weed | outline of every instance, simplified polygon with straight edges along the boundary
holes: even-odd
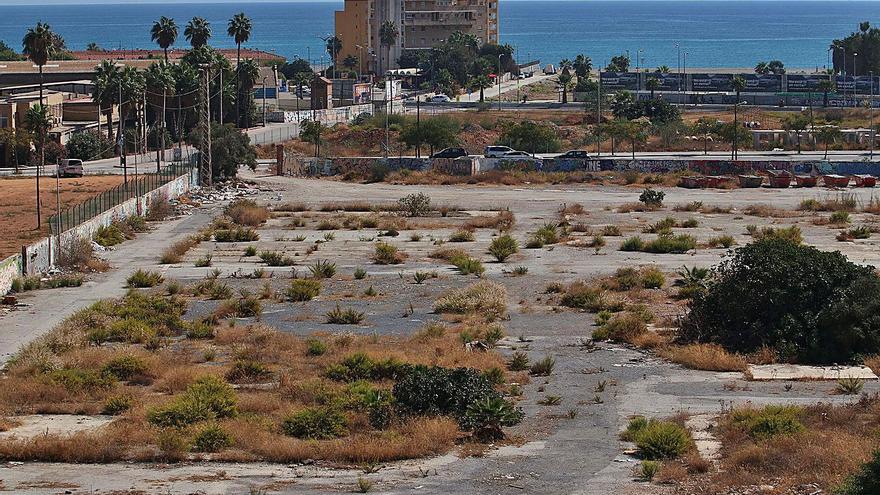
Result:
[[[159,272],[147,271],[139,269],[127,278],[127,287],[132,288],[148,288],[156,286],[162,283],[165,280]]]
[[[660,463],[656,461],[646,460],[641,462],[638,468],[638,475],[641,480],[646,481],[650,481],[654,479],[654,478],[660,470]]]
[[[209,452],[207,453],[217,452],[232,446],[233,444],[233,437],[220,426],[216,424],[209,424],[204,427],[193,437],[192,444],[192,449],[197,452]]]
[[[303,302],[311,300],[319,295],[321,287],[321,284],[319,280],[311,279],[293,279],[290,286],[286,291],[286,295],[291,301],[298,302]]]
[[[500,318],[506,313],[506,291],[503,285],[487,281],[480,281],[466,287],[453,290],[438,299],[433,306],[435,312],[440,313],[466,314],[471,313],[479,314],[489,320]]]
[[[358,477],[356,485],[356,491],[359,493],[367,493],[371,490],[373,486],[373,482],[367,479],[362,477]]]
[[[250,242],[259,240],[259,234],[254,229],[237,227],[238,228],[222,229],[214,230],[214,240],[219,243],[234,242]]]
[[[273,251],[264,251],[259,254],[262,261],[269,266],[277,267],[282,266],[291,266],[295,264],[295,261],[291,258],[287,256],[282,253]]]
[[[534,376],[548,376],[552,374],[555,364],[555,359],[551,356],[547,356],[542,359],[532,364],[529,369],[529,373]]]
[[[389,265],[400,264],[404,262],[406,255],[398,250],[398,248],[392,244],[384,242],[376,242],[373,259],[376,264]]]
[[[719,236],[713,237],[707,240],[707,245],[711,248],[715,248],[719,247],[728,248],[736,244],[735,240],[732,236],[728,235]]]
[[[301,410],[285,418],[281,426],[282,431],[287,435],[302,439],[321,440],[337,438],[347,433],[347,421],[344,415],[338,411],[327,407],[310,407]]]
[[[224,208],[224,212],[235,224],[252,227],[256,227],[266,222],[269,217],[269,212],[267,208],[257,205],[255,201],[248,199],[237,199]]]
[[[237,360],[227,372],[225,376],[226,380],[233,383],[253,383],[262,381],[271,374],[268,368],[264,364],[249,360]]]
[[[336,272],[336,264],[323,260],[318,260],[309,267],[312,277],[316,279],[332,278]]]
[[[621,244],[619,249],[622,251],[639,251],[643,250],[645,244],[643,240],[638,236],[634,236],[627,239]]]
[[[837,390],[841,393],[847,395],[858,395],[863,390],[864,384],[864,380],[854,377],[841,377],[837,383]]]
[[[471,242],[475,241],[475,236],[473,232],[466,230],[460,230],[453,233],[449,238],[449,242]]]
[[[352,308],[341,309],[337,303],[336,307],[325,315],[327,324],[342,324],[346,325],[351,324],[360,324],[365,318],[365,313],[359,312]]]
[[[199,258],[195,261],[195,267],[210,267],[212,263],[212,256],[209,252],[203,256]]]
[[[523,352],[518,351],[514,352],[511,358],[507,364],[509,371],[525,371],[529,366],[529,360],[527,354]]]
[[[662,204],[665,197],[665,192],[655,190],[651,188],[645,188],[639,197],[639,201],[649,208],[658,208],[662,207]]]
[[[430,273],[418,271],[413,274],[413,278],[416,284],[421,284],[430,277]]]
[[[553,406],[561,404],[562,397],[553,395],[548,395],[543,398],[537,401],[537,404],[547,406]]]
[[[515,276],[523,276],[528,274],[528,267],[522,266],[516,266],[510,273]]]
[[[102,414],[114,416],[122,414],[132,408],[133,404],[133,400],[130,396],[124,395],[114,395],[109,397],[108,397],[104,403]]]
[[[360,267],[359,267],[354,270],[354,271],[353,275],[354,279],[359,280],[366,278],[367,274],[366,270]]]
[[[517,241],[509,235],[505,235],[494,238],[488,250],[490,254],[494,256],[499,262],[504,262],[509,257],[517,252],[519,247]]]
[[[327,352],[328,348],[327,344],[322,341],[318,339],[311,338],[306,340],[306,348],[307,346],[306,354],[309,356],[319,356],[323,355]]]
[[[485,270],[485,269],[481,261],[467,256],[461,256],[463,257],[458,257],[451,260],[452,264],[457,268],[462,275],[467,275],[474,274],[481,278]]]
[[[249,257],[256,256],[257,254],[257,250],[255,246],[247,246],[243,254],[244,256]]]

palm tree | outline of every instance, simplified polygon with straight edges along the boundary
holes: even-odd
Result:
[[[227,34],[234,39],[237,46],[236,71],[236,77],[238,86],[236,95],[236,125],[241,125],[240,98],[242,90],[241,86],[241,77],[238,73],[239,67],[241,63],[241,45],[249,40],[252,30],[252,24],[251,19],[242,12],[233,16],[228,23],[227,30]]]
[[[393,21],[387,20],[380,26],[379,35],[381,45],[386,47],[386,52],[385,67],[383,67],[383,72],[387,70],[390,65],[390,55],[391,47],[396,43],[399,33],[399,31],[396,25]]]
[[[325,47],[331,59],[334,66],[334,72],[336,67],[338,64],[337,57],[341,50],[343,46],[342,41],[338,36],[333,36],[326,39],[326,43]]]
[[[740,101],[740,94],[746,87],[746,80],[740,75],[733,76],[732,86],[736,94],[736,100],[734,104],[734,127],[732,137],[732,159],[737,159],[738,151],[738,117],[737,112]]]
[[[558,81],[562,89],[562,102],[563,104],[567,103],[567,93],[572,81],[573,77],[570,70],[571,63],[566,59],[559,63],[562,68],[563,66],[561,73],[558,77]],[[568,62],[568,65],[563,63]]]
[[[120,104],[120,117],[123,127],[126,120],[133,114],[136,121],[138,117],[138,111],[142,99],[145,86],[145,79],[144,74],[132,66],[126,66],[119,72],[119,80],[122,96],[122,100]],[[120,153],[125,153],[124,146]]]
[[[358,63],[358,59],[352,55],[348,55],[342,62],[342,66],[350,71],[357,67]]]
[[[144,74],[145,78],[145,86],[152,96],[162,94],[161,102],[157,103],[153,127],[155,128],[157,139],[155,145],[160,148],[163,155],[166,147],[165,138],[166,133],[167,107],[167,97],[174,92],[175,82],[174,76],[170,64],[164,63],[153,63],[147,69]],[[157,161],[157,168],[164,159]],[[161,111],[158,109],[161,104]]]
[[[48,133],[52,126],[52,122],[48,107],[41,104],[29,108],[25,116],[25,124],[29,130],[33,133],[36,138],[36,146],[40,154],[40,165],[37,169],[36,174],[37,210],[36,208],[37,218],[36,230],[40,230],[41,225],[40,177],[41,170],[45,165],[45,144]]]
[[[119,67],[109,60],[103,60],[100,65],[95,68],[95,72],[93,78],[93,87],[92,98],[94,102],[98,104],[99,110],[104,110],[107,115],[107,135],[109,140],[113,142],[113,105],[118,103],[119,82],[120,72]]]
[[[151,39],[159,45],[163,49],[165,61],[168,62],[168,48],[174,44],[178,35],[178,28],[174,20],[163,15],[159,20],[154,23],[151,30]]]
[[[479,102],[484,102],[484,89],[490,87],[492,83],[488,76],[484,75],[479,75],[474,77],[470,79],[469,85],[472,90],[478,89],[480,92]]]
[[[646,127],[646,123],[639,120],[627,121],[623,127],[623,132],[630,141],[631,143],[632,159],[635,160],[635,153],[636,143],[643,143],[647,140]]]
[[[817,87],[823,94],[823,107],[828,107],[828,96],[829,92],[833,90],[833,84],[830,78],[828,79],[823,79],[818,82]]]
[[[198,48],[206,45],[211,36],[211,28],[209,22],[205,19],[201,17],[195,17],[189,21],[184,31],[185,36],[193,48]]]
[[[22,41],[24,55],[36,65],[39,67],[39,92],[40,104],[43,105],[43,66],[47,63],[49,58],[55,52],[56,42],[56,36],[52,31],[49,25],[38,21],[35,27],[28,30]]]
[[[660,82],[658,78],[652,76],[647,79],[646,83],[646,87],[650,92],[650,98],[654,100],[655,93],[660,87]]]
[[[579,81],[582,79],[588,79],[592,68],[592,62],[590,58],[585,56],[582,54],[578,54],[575,59],[573,63],[573,68],[577,77]]]
[[[247,95],[248,110],[250,108],[250,99],[259,76],[259,66],[253,59],[245,59],[239,66],[238,71],[238,75],[241,89],[239,97]],[[250,127],[250,111],[246,112],[247,123],[246,127]]]
[[[783,128],[788,131],[792,131],[796,133],[798,154],[801,154],[801,134],[810,126],[810,118],[802,114],[793,114],[785,117],[783,121]]]

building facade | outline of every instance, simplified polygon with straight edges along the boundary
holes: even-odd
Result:
[[[397,68],[397,61],[403,50],[416,49],[430,49],[440,44],[455,32],[474,35],[483,43],[499,43],[498,0],[345,0],[344,9],[335,13],[336,32],[342,43],[342,48],[337,57],[339,63],[350,55],[358,60],[361,72],[368,70],[383,73],[389,69]],[[380,36],[381,26],[387,21],[393,22],[399,33],[395,43],[390,46],[382,45]]]

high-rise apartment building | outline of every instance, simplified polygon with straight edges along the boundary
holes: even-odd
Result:
[[[337,57],[339,64],[350,55],[359,61],[359,71],[372,70],[381,73],[388,69],[397,67],[397,60],[404,49],[430,49],[440,44],[456,31],[476,36],[481,42],[499,43],[498,0],[345,0],[344,10],[335,12],[336,32],[342,43],[342,48]],[[387,46],[382,44],[380,38],[381,26],[387,21],[393,22],[399,32],[395,44]]]

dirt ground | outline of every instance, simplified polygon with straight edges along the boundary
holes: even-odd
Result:
[[[35,177],[13,178],[0,180],[0,232],[5,233],[0,240],[0,259],[20,252],[21,246],[34,242],[48,234],[46,219],[56,211],[56,179],[49,177],[41,177],[40,184],[43,224],[39,231],[35,229],[36,221],[36,198]],[[106,176],[91,176],[79,178],[65,178],[60,180],[60,197],[62,207],[83,201],[122,182],[123,177],[119,175],[108,175]]]

